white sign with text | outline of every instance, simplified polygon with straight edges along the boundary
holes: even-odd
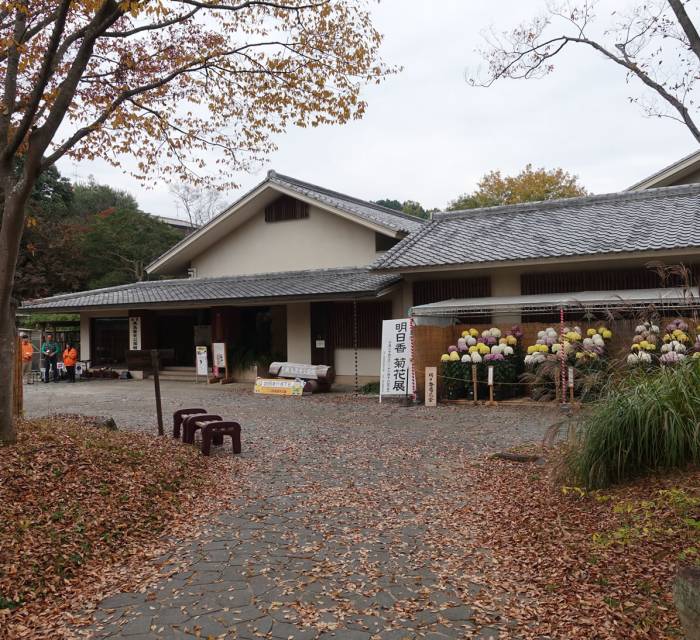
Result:
[[[382,338],[380,384],[380,397],[385,396],[413,396],[415,392],[415,378],[413,374],[412,351],[412,333],[413,323],[411,319],[398,319],[396,320],[384,320],[382,326]]]

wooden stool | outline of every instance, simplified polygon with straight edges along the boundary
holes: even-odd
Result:
[[[193,414],[203,414],[207,413],[207,410],[203,408],[187,408],[178,410],[173,413],[173,438],[180,438],[181,432],[181,428],[184,417]]]
[[[182,426],[183,430],[183,442],[190,444],[193,444],[196,431],[202,428],[207,422],[220,421],[223,419],[220,415],[203,413],[205,414],[195,414],[187,416],[183,420]]]
[[[228,421],[215,421],[206,423],[202,428],[202,448],[201,446],[202,455],[209,456],[213,439],[220,438],[220,444],[223,444],[223,440],[224,436],[230,436],[232,441],[233,454],[240,454],[242,449],[241,444],[241,428],[239,423]]]

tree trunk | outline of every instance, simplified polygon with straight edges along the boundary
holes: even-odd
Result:
[[[5,172],[4,189],[4,202],[0,232],[0,354],[2,361],[0,368],[0,444],[16,443],[16,430],[13,413],[13,366],[16,346],[15,305],[12,294],[17,260],[24,224],[25,207],[36,177],[37,171],[28,171],[26,166],[24,174],[19,180],[12,179],[10,171]]]

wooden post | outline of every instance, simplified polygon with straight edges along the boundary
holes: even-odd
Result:
[[[570,393],[570,401],[572,408],[574,403],[574,379],[575,371],[573,366],[568,366],[568,385]]]
[[[472,377],[473,395],[473,399],[474,405],[478,405],[478,392],[477,369],[477,365],[473,364],[471,368],[472,370]]]
[[[157,349],[151,349],[151,360],[153,372],[156,406],[158,429],[158,435],[163,437],[164,433],[162,412],[161,397],[159,379],[159,355]]]
[[[493,366],[488,366],[488,376],[489,398],[489,406],[494,406],[494,370]]]
[[[13,403],[12,407],[13,411],[13,418],[18,419],[22,417],[23,413],[23,384],[22,367],[23,369],[22,354],[21,339],[17,337],[15,348],[14,368],[13,387]]]

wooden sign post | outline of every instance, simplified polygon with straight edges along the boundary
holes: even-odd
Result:
[[[437,367],[425,367],[425,407],[436,407],[437,403]]]
[[[489,406],[494,406],[494,367],[489,365],[488,370],[488,376],[489,398],[489,403],[488,401]]]
[[[478,405],[478,379],[477,381],[478,373],[478,368],[476,364],[473,364],[471,368],[472,374],[473,398],[474,405]]]
[[[158,435],[163,437],[164,433],[161,398],[159,379],[159,356],[157,348],[156,349],[151,350],[151,362],[153,370],[154,383],[157,417]]]
[[[573,407],[574,400],[574,367],[569,365],[568,370],[568,384],[570,395],[570,402]]]

